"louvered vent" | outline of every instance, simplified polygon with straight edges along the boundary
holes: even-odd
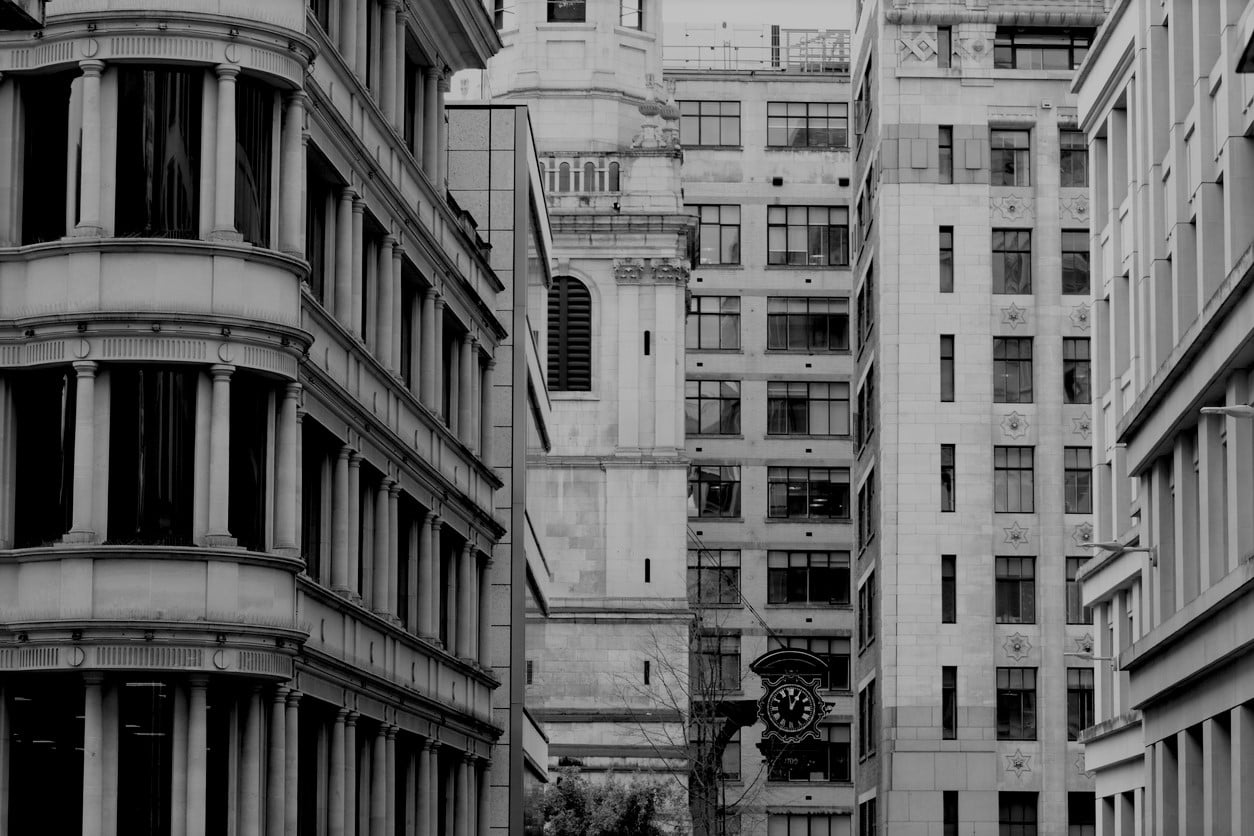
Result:
[[[554,391],[591,391],[591,296],[587,288],[575,278],[559,277],[554,279],[549,298],[548,325],[548,368],[549,388]]]

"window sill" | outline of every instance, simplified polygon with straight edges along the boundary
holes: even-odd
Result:
[[[844,779],[830,779],[802,780],[768,780],[765,785],[769,788],[779,788],[790,787],[799,785],[806,786],[816,785],[823,786],[852,786],[852,780]]]
[[[834,145],[828,146],[781,146],[767,145],[762,148],[768,152],[784,152],[788,151],[811,152],[825,152],[842,151],[846,152],[850,151],[849,145],[839,146]]]
[[[846,441],[852,438],[851,433],[818,435],[814,434],[780,433],[772,433],[768,432],[765,437],[769,440],[831,440]]]
[[[729,355],[744,354],[744,348],[698,348],[686,347],[686,353],[704,353]]]
[[[852,524],[852,518],[846,517],[822,518],[788,518],[766,517],[764,522],[771,524]]]
[[[599,394],[592,392],[568,391],[549,391],[549,399],[552,401],[600,401]]]
[[[706,609],[731,610],[744,608],[741,603],[718,603],[694,601],[690,600],[688,602],[691,607],[700,607]]]
[[[595,31],[597,24],[586,21],[548,21],[536,24],[537,31]]]
[[[842,264],[770,264],[764,265],[761,269],[772,271],[776,270],[783,271],[826,270],[849,270],[852,266],[848,263]]]
[[[744,434],[726,434],[704,433],[685,433],[686,439],[713,440],[744,440]]]
[[[681,146],[685,151],[694,150],[715,150],[738,151],[743,151],[743,145],[717,145],[695,144],[686,144],[681,141]]]
[[[792,609],[815,610],[845,610],[852,611],[852,604],[830,604],[811,602],[786,602],[768,603],[764,606],[769,609]]]
[[[814,356],[851,355],[852,351],[850,348],[826,349],[811,348],[799,349],[790,348],[780,349],[773,349],[768,347],[764,353],[770,355],[776,354],[781,355],[808,356]]]
[[[710,263],[702,262],[697,266],[696,270],[708,269],[719,270],[736,270],[741,271],[745,269],[744,265],[740,263]]]
[[[706,522],[729,523],[739,524],[744,522],[744,518],[740,516],[732,517],[698,516],[689,515],[687,518],[689,522]]]

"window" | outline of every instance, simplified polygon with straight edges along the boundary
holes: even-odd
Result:
[[[943,293],[952,293],[954,288],[954,253],[953,226],[941,226],[939,230],[939,290]]]
[[[709,719],[694,720],[689,728],[693,743],[702,757],[713,758],[718,741],[721,718],[716,717]],[[732,737],[724,743],[719,758],[719,777],[732,780],[739,780],[741,771],[741,733],[737,729]]]
[[[1087,53],[1093,30],[1087,29],[1036,28],[999,26],[996,33],[994,47],[994,68],[1001,69],[1071,70],[1079,67]]]
[[[1031,557],[1000,557],[995,557],[995,602],[997,623],[1022,624],[1035,623],[1035,559]]]
[[[958,836],[960,823],[959,810],[959,793],[955,791],[944,791],[942,800],[943,804],[943,829],[942,836]]]
[[[996,673],[996,706],[997,736],[999,740],[1036,740],[1036,668],[998,667]]]
[[[1067,836],[1096,836],[1096,809],[1095,794],[1090,792],[1068,792],[1068,827]]]
[[[1031,231],[1020,229],[993,229],[992,234],[992,249],[993,293],[1016,294],[1028,294],[1032,293],[1031,274]]]
[[[585,0],[547,0],[547,22],[584,22],[586,18]]]
[[[768,467],[768,517],[792,519],[848,519],[850,512],[849,468]]]
[[[811,266],[849,266],[848,207],[804,206],[767,206],[768,265]]]
[[[942,623],[956,623],[956,555],[941,555],[941,607],[942,611],[941,618]]]
[[[16,474],[4,477],[22,487],[12,493],[13,547],[18,548],[45,546],[58,541],[71,528],[74,469],[74,443],[76,411],[77,373],[69,365],[26,370],[6,369],[5,378],[11,392],[14,425],[4,441],[16,459]]]
[[[740,517],[740,466],[700,465],[690,465],[688,477],[688,515],[695,517]]]
[[[877,728],[875,712],[876,706],[876,680],[871,680],[859,693],[858,705],[859,713],[859,757],[866,757],[875,753],[877,746]]]
[[[938,26],[936,46],[938,68],[950,68],[952,64],[952,27],[948,26]]]
[[[857,427],[857,442],[859,446],[865,445],[875,432],[875,372],[873,364],[869,364],[862,387],[858,390],[857,399],[856,423]]]
[[[952,126],[938,126],[938,151],[939,175],[938,182],[942,184],[953,184],[953,131]]]
[[[20,89],[24,126],[22,140],[21,239],[23,245],[58,240],[67,233],[67,181],[76,168],[79,151],[77,139],[79,115],[75,114],[75,141],[70,143],[71,103],[79,100],[71,95],[75,79],[79,74],[77,68],[61,73],[14,76]],[[118,130],[127,127],[120,114]],[[71,218],[77,218],[77,205],[71,208]],[[119,149],[119,161],[125,153]]]
[[[740,605],[739,584],[740,550],[688,549],[687,554],[687,596],[690,603],[708,605]]]
[[[864,549],[871,541],[878,531],[878,513],[876,499],[876,475],[874,469],[870,469],[858,492],[858,545]]]
[[[493,5],[493,19],[495,28],[499,31],[516,28],[515,8],[504,0],[494,0]]]
[[[622,27],[639,30],[644,30],[644,0],[620,0],[620,23]]]
[[[941,458],[941,512],[952,512],[956,510],[956,445],[950,444],[942,444],[940,452]]]
[[[716,691],[735,691],[740,689],[740,634],[716,633],[702,633],[697,636],[695,652],[692,659],[696,669],[693,673],[697,687],[701,692]]]
[[[1037,793],[1027,792],[999,792],[999,836],[1037,836]]]
[[[875,798],[872,798],[859,804],[858,812],[859,830],[859,836],[877,836],[877,802]]]
[[[794,744],[785,744],[775,740],[765,741],[762,745],[766,762],[769,766],[768,782],[848,782],[852,780],[851,761],[851,729],[849,724],[821,724],[818,728],[819,740],[808,740]]]
[[[990,186],[1001,186],[1024,187],[1030,185],[1029,136],[1030,132],[1026,130],[995,129],[990,129]]]
[[[957,666],[943,666],[941,687],[942,699],[941,711],[942,717],[942,733],[943,739],[957,739]]]
[[[680,132],[681,142],[687,146],[740,146],[740,101],[680,101]]]
[[[1088,186],[1088,156],[1085,135],[1082,131],[1062,130],[1060,134],[1060,187],[1079,187],[1083,188]]]
[[[740,205],[707,205],[692,207],[698,210],[699,219],[700,265],[740,265]]]
[[[876,609],[875,572],[871,571],[864,582],[859,588],[858,595],[858,616],[859,648],[863,649],[874,640],[876,632]]]
[[[1080,732],[1095,723],[1094,708],[1094,672],[1092,667],[1068,667],[1067,672],[1067,727],[1068,740],[1074,741],[1078,739]]]
[[[954,402],[955,376],[954,335],[940,335],[940,402]]]
[[[857,322],[859,338],[862,344],[868,343],[870,335],[873,329],[875,320],[874,307],[874,275],[872,270],[868,269],[865,279],[857,294]]]
[[[1034,449],[1028,446],[994,446],[994,512],[1032,513],[1034,509]]]
[[[739,381],[727,380],[686,380],[685,385],[685,425],[687,435],[738,435],[741,431],[740,413],[741,409],[741,385]]]
[[[236,143],[235,224],[244,241],[262,247],[268,247],[270,242],[271,173],[274,133],[275,93],[269,86],[242,74],[236,81]]]
[[[848,383],[786,382],[767,382],[768,435],[792,434],[822,436],[849,435],[849,387]]]
[[[1062,230],[1062,294],[1088,294],[1090,290],[1089,241],[1088,232],[1081,230]]]
[[[768,603],[773,605],[786,604],[820,604],[847,607],[850,603],[850,556],[848,551],[773,551],[768,551]]]
[[[151,69],[122,65],[118,69],[117,182],[128,187],[116,189],[115,226],[117,237],[152,237],[192,239],[200,237],[199,214],[202,70]],[[263,203],[268,210],[269,178],[268,157],[272,110],[267,109],[264,115],[265,139],[260,138],[261,126],[247,121],[238,123],[236,223],[240,223],[241,202],[250,209],[249,201]],[[248,106],[260,95],[272,96],[269,91],[241,77],[238,81],[237,115],[256,120],[263,115]],[[244,185],[253,191],[239,196],[240,177],[253,160],[252,153],[262,156],[264,183],[254,178]],[[247,240],[257,244],[268,239],[259,228],[243,229]],[[260,220],[245,214],[245,219],[260,225]]]
[[[807,651],[821,658],[828,665],[828,674],[824,677],[821,687],[830,690],[848,691],[851,687],[850,640],[845,637],[796,636],[773,636],[768,639],[768,651],[786,647]]]
[[[686,325],[686,345],[688,349],[735,350],[740,349],[740,298],[732,296],[693,296],[691,300]]]
[[[846,836],[849,832],[849,819],[847,815],[811,814],[799,813],[795,814],[769,813],[767,817],[767,836]],[[727,829],[728,836],[732,836],[731,830]]]
[[[1064,451],[1065,513],[1084,514],[1092,514],[1092,478],[1091,447],[1065,447]]]
[[[769,147],[814,148],[848,147],[848,104],[840,103],[767,102],[767,143]]]
[[[1077,578],[1079,570],[1089,558],[1082,557],[1067,557],[1065,566],[1066,578],[1066,598],[1067,624],[1093,624],[1092,612],[1090,608],[1083,606],[1081,591],[1081,585]]]
[[[1033,399],[1032,338],[1019,338],[993,337],[993,387],[994,403],[1031,403]]]
[[[553,279],[548,302],[548,368],[549,388],[554,391],[591,391],[591,362],[592,348],[591,317],[592,313],[591,294],[585,285],[574,277],[562,276]]]
[[[1067,404],[1088,404],[1092,402],[1091,389],[1090,345],[1088,338],[1063,338],[1064,399]]]
[[[767,349],[773,351],[789,350],[818,352],[847,351],[850,347],[849,320],[849,300],[844,298],[796,297],[767,297]]]

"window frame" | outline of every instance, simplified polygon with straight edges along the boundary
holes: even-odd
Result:
[[[957,666],[942,666],[941,687],[941,702],[942,740],[956,740],[958,727],[957,718]]]
[[[683,147],[741,147],[742,136],[741,123],[742,114],[740,100],[702,100],[693,99],[677,101],[680,111],[680,140]],[[691,140],[691,126],[696,128],[697,138],[695,142]],[[729,134],[727,138],[723,136],[726,129]],[[734,124],[734,137],[730,135]],[[690,125],[689,130],[685,130],[685,125]],[[706,120],[716,120],[707,124]]]
[[[1091,291],[1091,273],[1089,235],[1088,230],[1062,229],[1061,234],[1061,277],[1062,295],[1088,295]],[[1084,280],[1080,283],[1076,278],[1082,274]]]
[[[1023,228],[993,228],[991,241],[992,293],[1010,295],[1032,295],[1032,230]],[[1018,273],[1017,283],[1010,284],[1007,277],[1014,272]]]
[[[998,740],[1036,740],[1038,735],[1037,689],[1037,667],[1006,667],[998,666],[996,670],[996,731]]]
[[[741,300],[739,296],[708,295],[695,295],[690,298],[685,333],[685,348],[690,351],[740,351],[742,346],[740,330],[741,322]],[[704,337],[711,329],[717,345],[703,345]],[[733,331],[724,331],[734,324],[734,344],[724,344],[724,338],[730,336]],[[706,310],[707,306],[714,310]]]
[[[1093,667],[1067,667],[1066,672],[1067,702],[1067,741],[1077,741],[1081,732],[1096,722],[1095,707],[1095,680]]]
[[[993,336],[993,403],[1029,404],[1034,402],[1033,360],[1033,337],[1021,337]]]
[[[687,436],[740,436],[742,431],[742,384],[741,380],[719,379],[690,379],[685,380],[685,431]],[[718,430],[705,430],[705,406],[712,403],[717,411]],[[728,395],[727,391],[730,386],[735,386],[734,398]]]
[[[938,232],[938,255],[939,293],[954,293],[954,226],[940,226]]]
[[[587,22],[586,0],[546,0],[546,23],[583,23]]]
[[[1002,556],[995,556],[995,622],[999,624],[1033,624],[1037,623],[1036,588],[1036,559],[1031,556]]]
[[[695,646],[692,652],[695,670],[691,675],[697,688],[702,692],[713,691],[724,693],[739,692],[742,688],[743,673],[741,669],[742,649],[740,631],[704,631],[697,633]],[[716,670],[718,674],[718,682],[709,682],[702,678],[707,668],[703,666],[702,659],[714,660],[708,663],[710,671]],[[735,683],[730,685],[729,675],[735,672]]]
[[[1084,606],[1082,602],[1082,585],[1076,578],[1080,569],[1089,558],[1085,557],[1067,556],[1065,560],[1066,606],[1066,623],[1070,625],[1090,625],[1094,624],[1092,608]]]
[[[851,519],[851,498],[850,467],[768,466],[767,471],[767,518],[774,520],[846,521]],[[830,499],[832,503],[832,514],[814,514],[814,509]],[[805,514],[792,513],[796,498],[804,500]],[[824,481],[814,476],[826,474],[828,479]],[[792,487],[804,485],[804,494],[797,488]],[[782,493],[783,498],[782,505],[776,497]],[[836,478],[843,474],[844,482]],[[776,513],[782,506],[784,513]],[[818,487],[825,485],[829,487],[825,489]]]
[[[823,722],[818,725],[817,730],[820,736],[818,740],[809,739],[798,743],[784,743],[777,741],[765,741],[762,745],[764,758],[767,763],[767,782],[772,783],[851,783],[853,779],[853,757],[852,724],[847,722]],[[797,763],[788,765],[794,770],[801,770],[807,765],[821,767],[807,772],[793,771],[786,773],[780,771],[785,764],[785,759],[795,759]],[[844,772],[839,771],[842,765]]]
[[[945,403],[955,402],[955,334],[940,334],[939,358],[940,368],[939,372],[940,376],[939,384],[940,394],[939,401]]]
[[[954,156],[953,125],[940,125],[938,129],[938,180],[940,184],[954,184]]]
[[[767,301],[767,338],[766,351],[771,352],[789,352],[826,353],[849,352],[851,348],[850,298],[846,297],[820,297],[768,296]],[[826,343],[820,342],[821,333],[826,333]],[[782,345],[778,339],[781,329],[783,338]]]
[[[852,690],[852,657],[853,653],[852,642],[848,636],[830,635],[817,636],[780,634],[768,637],[768,650],[789,648],[803,650],[825,660],[828,665],[828,676],[824,678],[819,687],[823,690],[841,692],[848,692]],[[844,651],[840,652],[842,642]]]
[[[1060,147],[1059,165],[1060,169],[1060,188],[1088,188],[1089,183],[1088,170],[1088,155],[1087,140],[1084,131],[1068,129],[1060,129],[1059,143]],[[1080,141],[1075,144],[1076,137]]]
[[[644,32],[645,18],[645,0],[620,0],[620,27]]]
[[[849,133],[849,111],[847,102],[801,102],[767,101],[767,148],[819,149],[847,148]],[[777,141],[779,132],[784,133],[783,142]],[[826,137],[828,141],[816,142],[811,140]],[[795,141],[799,137],[805,141],[800,144]]]
[[[1064,404],[1092,404],[1092,360],[1090,339],[1086,337],[1063,337],[1063,370]],[[1081,344],[1083,348],[1083,357],[1078,356]]]
[[[767,606],[814,606],[851,607],[852,557],[848,550],[791,550],[773,549],[767,551]],[[824,589],[823,578],[815,576],[830,572],[830,591],[827,596],[815,595],[816,590]],[[797,581],[804,581],[804,598],[793,597]]]
[[[1092,449],[1087,446],[1065,446],[1064,451],[1064,514],[1093,514]]]
[[[766,222],[767,242],[767,265],[771,267],[805,267],[809,268],[848,267],[850,262],[849,211],[848,206],[810,205],[768,205]],[[773,242],[783,235],[783,249],[773,249]],[[804,240],[803,249],[795,249],[798,233]]]
[[[945,513],[956,512],[956,444],[941,444],[940,449],[940,485],[941,493],[940,512]]]
[[[1031,130],[1024,128],[989,127],[990,165],[990,187],[1026,188],[1031,186]]]
[[[698,257],[700,266],[737,266],[741,264],[741,228],[743,215],[741,204],[695,204],[691,208],[697,210],[699,243]],[[707,237],[714,237],[718,244],[718,260],[707,260],[705,256]],[[724,241],[724,235],[734,229],[734,242]],[[735,256],[726,257],[724,249],[729,246]],[[734,214],[734,220],[724,219],[725,214],[729,215]],[[712,234],[707,236],[707,229]],[[712,216],[707,219],[707,213]]]
[[[851,415],[852,403],[849,383],[845,381],[787,381],[769,380],[767,384],[767,436],[849,437],[852,428]],[[823,431],[820,419],[825,413],[827,431]],[[843,427],[841,421],[841,406],[843,402]]]
[[[1083,29],[1083,35],[1071,30],[1077,27],[1031,27],[999,26],[994,37],[993,68],[999,70],[1074,71],[1079,67],[1092,45],[1094,34],[1092,29]],[[1045,57],[1047,50],[1049,54],[1066,52],[1068,66],[1046,66]],[[1041,51],[1039,66],[1029,59],[1034,51]]]
[[[876,694],[877,680],[872,678],[858,692],[858,756],[860,761],[875,755],[878,744],[876,708]]]
[[[687,549],[687,599],[692,605],[723,607],[739,607],[742,603],[740,585],[741,551],[737,549],[699,549]],[[703,590],[714,588],[715,594],[712,600],[703,596]],[[705,575],[714,575],[710,581],[705,580]]]
[[[1003,791],[998,793],[998,817],[999,827],[998,836],[1037,836],[1039,818],[1038,805],[1038,796],[1037,792]]]
[[[994,513],[1034,513],[1034,447],[1027,445],[995,445],[993,461],[994,477]],[[1016,501],[1012,503],[1010,491],[1012,487],[1016,488]],[[1024,463],[1025,455],[1027,460],[1026,467]],[[1024,501],[1025,489],[1027,501]]]
[[[957,623],[957,555],[949,554],[942,554],[941,559],[941,624],[952,624]]]
[[[594,306],[591,290],[587,283],[573,276],[563,275],[552,278],[548,300],[547,322],[548,326],[548,353],[546,367],[547,381],[550,392],[592,392],[594,373]],[[572,306],[585,306],[587,310],[586,322],[582,322],[572,314]],[[586,375],[578,369],[572,371],[572,359],[578,365],[586,364]]]
[[[689,501],[688,514],[690,518],[735,519],[741,517],[741,465],[735,465],[704,463],[690,463],[688,474],[688,495]],[[731,508],[726,513],[702,513],[709,505],[709,498],[712,491],[728,491]],[[699,492],[704,493],[704,500],[700,497]],[[703,489],[702,485],[712,486]],[[703,478],[717,476],[718,478]]]

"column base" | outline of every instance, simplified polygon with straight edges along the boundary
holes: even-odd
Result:
[[[273,547],[272,552],[274,554],[287,557],[293,557],[297,558],[301,557],[301,553],[299,547],[292,545],[288,545],[284,546],[277,546]]]
[[[60,543],[62,545],[71,545],[94,544],[99,542],[98,538],[95,532],[90,530],[71,530],[62,536]]]
[[[209,233],[208,240],[212,241],[235,242],[242,242],[243,238],[242,234],[233,228],[218,228],[213,230]]]
[[[98,237],[104,237],[104,231],[102,226],[94,225],[80,224],[73,229],[66,238]]]
[[[419,634],[418,638],[422,641],[440,649],[444,647],[443,642],[436,636],[425,635]]]
[[[210,548],[238,548],[238,539],[228,534],[206,534],[204,537],[204,546]]]

